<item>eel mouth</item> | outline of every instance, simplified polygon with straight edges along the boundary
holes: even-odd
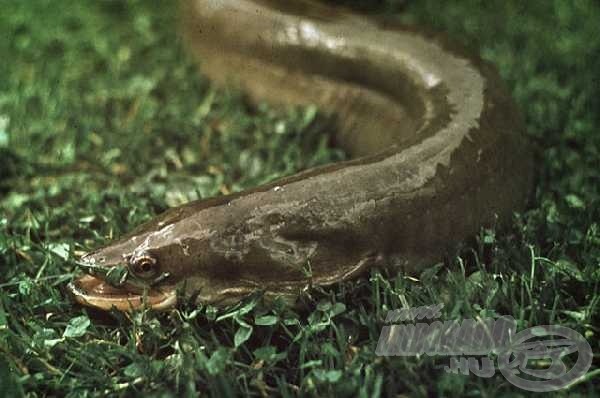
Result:
[[[142,308],[148,307],[154,310],[165,310],[174,307],[177,301],[177,295],[174,287],[166,286],[159,288],[155,287],[142,289],[129,284],[126,284],[121,287],[115,287],[110,285],[102,279],[91,275],[85,275],[69,283],[68,287],[77,302],[83,305],[88,306],[107,311],[114,308],[121,311],[131,311]]]

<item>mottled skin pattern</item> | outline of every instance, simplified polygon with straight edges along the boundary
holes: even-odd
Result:
[[[353,156],[353,160],[313,169],[245,192],[199,201],[169,210],[126,237],[84,257],[85,261],[108,267],[123,263],[139,265],[142,257],[154,259],[152,276],[167,271],[170,277],[147,293],[156,309],[174,305],[174,300],[164,300],[164,294],[184,286],[186,294],[197,294],[200,301],[227,305],[258,288],[271,294],[295,297],[305,286],[331,284],[361,273],[374,266],[393,267],[412,273],[437,261],[460,241],[476,234],[479,228],[504,222],[524,206],[532,185],[532,158],[524,141],[521,119],[495,70],[486,63],[446,44],[446,40],[408,28],[386,26],[350,13],[308,1],[191,0],[184,3],[182,17],[189,47],[198,57],[203,72],[219,84],[232,84],[244,90],[252,100],[265,100],[275,104],[314,104],[337,120],[336,143]],[[102,308],[138,307],[140,295],[106,287],[98,278],[88,278],[71,285],[79,302]]]

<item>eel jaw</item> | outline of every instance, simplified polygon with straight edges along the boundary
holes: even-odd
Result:
[[[86,306],[108,311],[114,308],[120,311],[131,311],[146,307],[156,310],[165,310],[174,307],[177,301],[176,288],[167,286],[160,288],[148,288],[145,292],[141,289],[126,284],[122,287],[113,287],[100,278],[90,275],[85,275],[69,283],[68,287],[76,302]]]

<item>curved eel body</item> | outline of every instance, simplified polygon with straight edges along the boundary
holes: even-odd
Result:
[[[490,65],[449,46],[443,39],[408,28],[390,28],[354,14],[304,0],[192,0],[185,3],[183,17],[190,49],[197,55],[204,73],[219,84],[233,84],[245,91],[252,100],[265,100],[274,104],[316,104],[324,113],[336,115],[336,142],[354,159],[313,169],[240,193],[193,202],[167,211],[120,240],[83,257],[83,263],[104,270],[124,265],[143,285],[107,283],[105,277],[86,275],[70,285],[78,302],[101,308],[132,309],[145,303],[159,310],[176,304],[176,290],[197,296],[199,301],[220,305],[233,303],[258,288],[271,295],[297,296],[308,285],[328,285],[357,275],[376,265],[414,272],[437,261],[460,241],[477,233],[480,228],[504,222],[525,206],[532,184],[532,158],[525,141],[520,117],[496,72]]]

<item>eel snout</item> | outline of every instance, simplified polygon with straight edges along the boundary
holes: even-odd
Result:
[[[155,310],[163,310],[176,306],[177,298],[175,286],[167,285],[156,286],[152,285],[145,285],[132,281],[126,268],[119,263],[111,264],[98,264],[96,255],[93,253],[82,257],[80,264],[87,274],[76,279],[69,284],[68,288],[76,301],[81,304],[104,310],[110,310],[114,308],[121,311],[130,311],[142,308],[149,307]]]

